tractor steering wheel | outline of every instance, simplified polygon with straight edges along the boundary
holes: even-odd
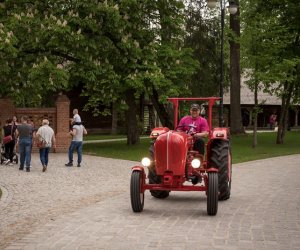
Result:
[[[175,130],[178,131],[182,132],[186,132],[187,134],[192,135],[196,134],[197,133],[192,130],[197,128],[195,127],[197,126],[195,126],[191,124],[189,125],[178,125]],[[186,128],[184,127],[189,127],[189,129],[187,130],[182,130],[177,128],[181,128],[179,127]]]

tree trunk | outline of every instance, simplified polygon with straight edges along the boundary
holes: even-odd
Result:
[[[172,118],[168,112],[163,104],[159,102],[159,96],[157,91],[153,88],[152,90],[152,94],[150,97],[153,104],[156,110],[161,122],[163,126],[170,128],[174,128],[172,127],[174,126]]]
[[[153,106],[152,105],[150,106],[149,104],[148,108],[149,112],[149,119],[150,131],[156,126],[156,122],[155,122],[156,120]]]
[[[258,109],[258,84],[259,83],[255,82],[254,91],[254,104],[255,102],[254,109],[254,116],[253,137],[252,148],[256,148],[257,144],[257,125]]]
[[[285,83],[284,86],[284,91],[286,91],[282,98],[282,104],[280,114],[280,118],[278,124],[278,130],[277,135],[276,144],[282,144],[284,143],[284,139],[287,128],[288,116],[288,111],[290,104],[292,93],[294,87],[294,83]]]
[[[241,86],[240,79],[240,45],[237,40],[240,36],[240,23],[239,18],[240,14],[239,10],[235,15],[230,15],[230,27],[236,37],[230,40],[230,98],[230,132],[233,134],[238,134],[243,133],[243,129],[241,116],[240,95],[240,90]],[[238,4],[238,0],[236,3]]]
[[[118,118],[117,109],[117,105],[118,104],[114,103],[112,105],[112,120],[111,133],[112,135],[116,135],[117,133],[117,126]]]
[[[130,89],[126,91],[126,102],[128,106],[128,109],[126,113],[127,123],[127,145],[134,145],[140,143],[138,126],[137,117],[137,107],[135,99],[135,91],[132,89]]]

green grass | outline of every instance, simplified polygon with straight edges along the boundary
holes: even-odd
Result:
[[[114,135],[98,134],[89,134],[85,136],[84,135],[84,139],[85,141],[94,140],[100,140],[113,139],[126,138],[126,135]]]
[[[253,135],[251,134],[244,135],[238,136],[234,136],[232,139],[232,152],[233,162],[237,163],[273,157],[294,154],[300,154],[300,132],[299,131],[295,132],[287,132],[284,140],[284,144],[276,144],[277,133],[273,132],[265,133],[259,133],[257,138],[257,147],[252,149],[252,145]]]
[[[150,144],[150,140],[151,139],[147,138],[145,139],[141,139],[141,143],[138,145],[132,145],[128,146],[125,141],[104,142],[100,143],[84,144],[83,148],[83,152],[87,154],[95,155],[104,157],[121,159],[137,161],[140,161],[141,157],[148,156],[148,149]]]
[[[276,145],[276,138],[277,134],[272,132],[266,133],[258,133],[258,145],[256,148],[252,148],[252,134],[248,134],[239,136],[233,136],[231,144],[232,146],[232,151],[233,163],[238,163],[272,157],[293,154],[300,154],[300,132],[288,132],[286,135],[285,140],[283,145]],[[148,150],[150,143],[150,139],[141,139],[141,143],[139,145],[127,146],[125,141],[105,142],[101,143],[85,144],[83,148],[84,153],[94,155],[105,157],[123,159],[127,160],[140,161],[143,156],[148,156]],[[105,139],[101,135],[98,139]]]

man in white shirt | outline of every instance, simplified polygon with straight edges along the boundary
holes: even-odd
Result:
[[[49,122],[47,119],[43,119],[42,124],[42,125],[38,130],[36,134],[36,136],[39,141],[43,141],[45,142],[45,146],[39,149],[40,156],[40,160],[42,164],[43,168],[42,172],[43,171],[44,173],[47,169],[48,163],[48,157],[51,146],[53,146],[53,148],[56,148],[56,141],[53,129],[49,126]]]
[[[69,149],[68,154],[69,162],[64,166],[71,167],[73,166],[73,152],[76,148],[78,158],[77,163],[77,167],[81,167],[82,157],[82,152],[83,138],[83,134],[87,134],[87,132],[84,126],[80,124],[81,125],[73,125],[73,127],[71,131],[70,130],[70,135],[72,135],[72,140]]]

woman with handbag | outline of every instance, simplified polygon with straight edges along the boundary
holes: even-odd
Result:
[[[3,141],[5,149],[5,158],[8,159],[6,163],[4,164],[13,165],[13,161],[15,144],[15,137],[16,127],[13,125],[12,120],[11,118],[6,121],[6,125],[3,128]]]
[[[36,143],[39,148],[40,158],[43,167],[42,171],[44,172],[47,170],[48,162],[48,157],[51,146],[53,146],[53,148],[56,148],[56,141],[53,129],[49,126],[49,122],[47,119],[43,119],[42,124],[42,125],[38,130],[36,133]]]

